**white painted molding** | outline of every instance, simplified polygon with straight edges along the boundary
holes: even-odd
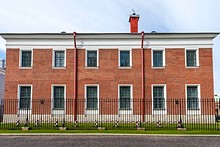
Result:
[[[217,36],[217,33],[159,33],[153,34],[147,33],[149,34],[145,34],[144,44],[144,48],[176,48],[212,48],[213,44],[212,39]],[[26,49],[24,48],[43,49],[61,48],[70,49],[74,48],[73,34],[67,33],[64,35],[57,33],[33,33],[31,34],[0,34],[6,41],[6,48],[10,49],[11,48],[19,48]],[[140,49],[141,47],[141,34],[119,33],[93,33],[89,34],[83,33],[79,33],[76,38],[77,49],[85,49],[89,48],[93,50],[98,48],[101,49],[116,49],[120,48],[120,49],[128,47],[128,46],[133,49],[137,48]]]

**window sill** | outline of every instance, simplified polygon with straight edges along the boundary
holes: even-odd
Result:
[[[86,65],[85,69],[99,69],[99,66],[95,67],[87,67]]]
[[[163,67],[152,67],[152,69],[165,69],[165,66],[161,66]]]
[[[56,69],[66,69],[65,65],[64,67],[56,67],[54,66],[51,68]]]
[[[92,109],[94,108],[86,108],[87,111],[93,111],[91,110],[96,111],[99,109],[97,108]]]
[[[51,110],[64,110],[64,108],[54,108]]]
[[[19,108],[19,110],[25,111],[29,110],[28,111],[32,110],[30,108],[26,109],[27,108]]]
[[[155,111],[165,111],[167,109],[152,109]]]
[[[200,109],[187,109],[187,111],[200,111]]]
[[[31,67],[25,67],[19,66],[19,69],[33,69],[32,65]]]
[[[188,69],[195,68],[199,68],[199,66],[185,66],[185,68],[190,68]]]
[[[132,66],[128,67],[120,67],[119,65],[118,69],[132,69]]]
[[[123,108],[125,109],[121,108],[120,107],[119,111],[131,111],[133,109],[129,109]]]

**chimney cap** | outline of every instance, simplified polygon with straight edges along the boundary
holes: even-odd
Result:
[[[129,21],[130,23],[131,18],[138,18],[138,20],[140,16],[137,14],[136,13],[134,9],[132,9],[132,12],[134,13],[130,14]]]
[[[134,13],[131,14],[129,18],[129,23],[131,19],[131,18],[135,18],[139,19],[140,16],[134,12]]]

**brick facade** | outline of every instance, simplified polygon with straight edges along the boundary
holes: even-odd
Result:
[[[166,84],[166,94],[167,100],[172,99],[186,99],[185,86],[187,84],[199,84],[200,88],[201,100],[206,98],[213,99],[214,94],[213,79],[213,69],[212,48],[199,48],[199,68],[185,68],[185,48],[165,48],[165,67],[161,68],[152,68],[152,48],[144,48],[145,78],[145,100],[152,100],[152,84]],[[37,100],[42,99],[47,100],[51,100],[51,85],[56,84],[66,84],[66,99],[72,99],[74,94],[73,90],[74,80],[73,74],[74,70],[73,66],[74,60],[74,49],[68,48],[66,50],[66,69],[54,69],[52,66],[52,55],[53,49],[43,48],[33,48],[33,67],[30,69],[23,69],[19,68],[19,48],[7,48],[7,61],[5,93],[5,99],[18,99],[18,84],[32,84],[32,100]],[[92,69],[85,67],[85,49],[77,49],[77,98],[83,100],[85,97],[85,84],[99,84],[99,99],[118,99],[118,84],[133,84],[133,99],[141,99],[141,76],[141,48],[132,48],[132,69],[122,69],[118,67],[118,58],[119,48],[99,48],[99,67],[95,69]],[[114,107],[114,109],[109,109],[104,103],[100,105],[102,108],[100,113],[105,114],[113,113],[118,114],[118,108],[117,103]],[[5,112],[7,114],[17,114],[17,104],[14,103],[13,109],[9,110],[6,103]],[[74,101],[73,103],[67,103],[66,110],[67,114],[73,114]],[[84,103],[77,104],[78,110],[77,114],[84,114]],[[43,111],[46,115],[51,113],[51,104],[46,102],[44,105],[47,109]],[[201,106],[201,114],[208,114],[210,106]],[[133,103],[133,114],[137,114],[140,108],[139,104]],[[145,107],[151,108],[144,113],[147,115],[152,114],[152,104],[148,103]],[[167,114],[171,114],[172,105],[167,105]],[[39,110],[36,110],[34,104],[32,107],[32,114],[39,113]],[[186,114],[186,104],[183,104],[183,114]],[[178,114],[174,110],[173,114]]]

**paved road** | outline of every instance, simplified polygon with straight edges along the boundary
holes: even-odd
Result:
[[[163,136],[111,136],[113,135],[108,136],[104,135],[105,136],[89,136],[85,135],[87,136],[0,136],[0,141],[1,147],[41,147],[45,146],[50,147],[63,147],[61,146],[70,147],[78,147],[76,146],[83,147],[88,147],[86,146],[93,147],[111,147],[109,146],[116,147],[122,147],[127,146],[136,147],[136,146],[140,147],[144,146],[145,147],[181,147],[219,147],[220,145],[220,137],[194,137],[190,136],[188,137],[184,136],[180,137],[180,136],[175,137]]]

